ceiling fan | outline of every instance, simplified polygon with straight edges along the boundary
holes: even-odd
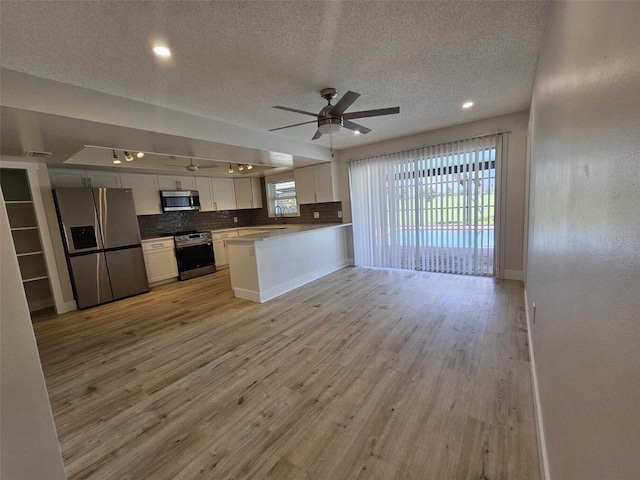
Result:
[[[167,164],[166,166],[185,168],[187,169],[185,170],[192,172],[196,172],[200,170],[201,169],[216,168],[219,166],[217,165],[203,165],[199,166],[194,164],[192,158],[190,158],[190,164],[185,166],[186,165],[175,165]],[[175,156],[170,156],[171,160],[175,160]]]
[[[386,108],[355,112],[344,113],[358,98],[361,94],[348,90],[334,106],[330,102],[337,97],[337,90],[334,88],[325,88],[320,92],[321,96],[329,103],[317,114],[282,106],[275,106],[272,108],[313,116],[316,120],[300,123],[272,129],[268,131],[274,131],[317,122],[318,128],[311,140],[316,140],[324,134],[330,134],[340,131],[343,127],[351,130],[357,133],[363,134],[370,133],[370,129],[351,121],[351,119],[397,114],[399,113],[399,107]]]

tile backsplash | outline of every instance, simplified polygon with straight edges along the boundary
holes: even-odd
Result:
[[[145,239],[187,230],[210,230],[260,225],[275,224],[279,223],[281,219],[269,218],[266,199],[264,177],[261,181],[263,201],[264,208],[211,212],[196,212],[192,211],[174,212],[168,212],[158,215],[150,215],[138,216],[138,221],[141,237]],[[342,219],[338,219],[338,212],[342,210],[342,204],[340,201],[305,205],[300,205],[300,217],[285,217],[284,224],[292,224],[341,223]],[[314,218],[314,212],[318,212],[320,218]],[[237,223],[233,221],[234,217],[238,219]]]

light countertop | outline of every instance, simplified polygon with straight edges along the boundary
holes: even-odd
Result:
[[[301,234],[312,231],[328,228],[337,228],[351,226],[351,223],[341,223],[339,224],[310,224],[286,225],[277,226],[271,225],[267,227],[252,227],[255,228],[269,228],[269,231],[228,239],[226,244],[244,244],[284,237],[287,236]]]

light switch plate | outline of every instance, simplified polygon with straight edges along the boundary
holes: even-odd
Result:
[[[314,212],[314,219],[319,219],[320,215],[319,216],[319,212]]]
[[[337,213],[337,217],[338,219],[342,219],[343,218],[343,214],[342,211],[338,211]]]
[[[238,217],[233,217],[233,219],[234,223],[238,223]]]

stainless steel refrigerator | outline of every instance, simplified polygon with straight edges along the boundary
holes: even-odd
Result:
[[[145,292],[149,290],[136,213],[131,189],[96,188],[92,189],[74,188],[60,188],[55,190],[56,206],[64,238],[64,242],[75,295],[78,308],[82,309]]]

